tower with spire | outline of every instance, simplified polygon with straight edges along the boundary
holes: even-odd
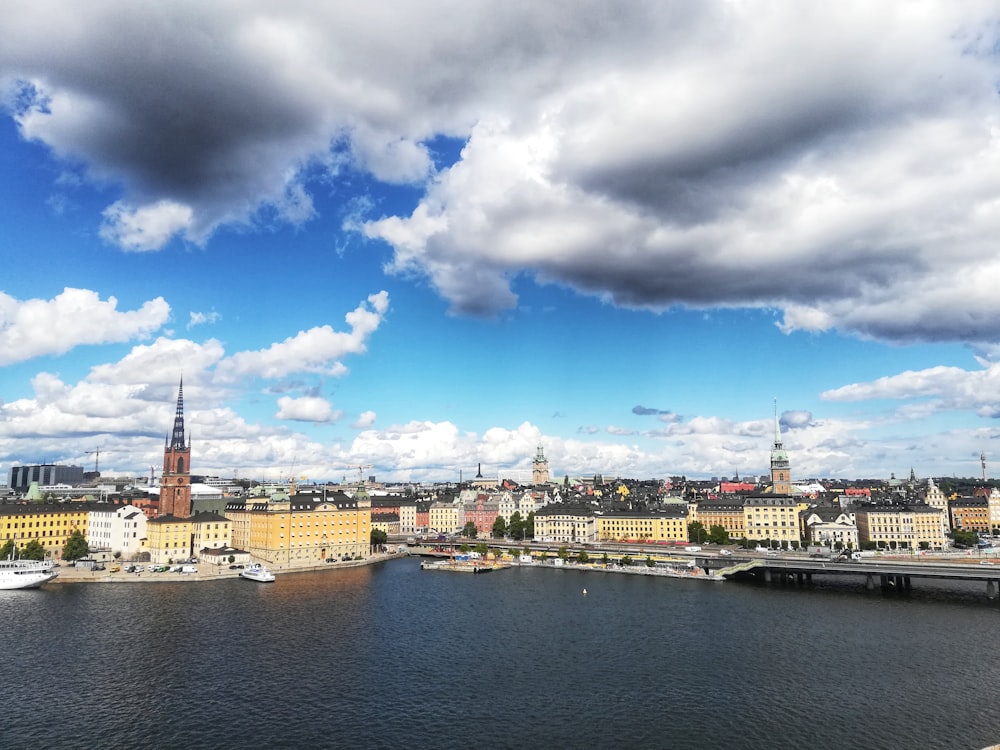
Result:
[[[772,494],[791,495],[791,482],[790,463],[782,442],[776,400],[775,398],[774,409],[774,424],[775,434],[774,443],[770,457]]]
[[[542,446],[538,444],[536,455],[532,463],[532,485],[538,485],[547,484],[549,480],[549,468],[548,461],[544,454]]]
[[[183,410],[183,379],[181,378],[178,394],[175,417],[172,434],[167,436],[165,443],[163,468],[160,483],[160,515],[181,518],[191,517],[190,459],[191,451],[190,441],[185,442],[185,430]]]

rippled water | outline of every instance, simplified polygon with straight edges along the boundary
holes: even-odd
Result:
[[[994,652],[1000,625],[1000,608],[978,586],[943,588],[920,582],[908,597],[863,591],[847,581],[803,589],[521,568],[480,576],[419,571],[418,560],[405,559],[363,568],[284,576],[266,586],[236,579],[207,583],[60,585],[29,592],[0,592],[0,648],[4,658],[2,747],[77,748],[339,748],[343,747],[514,748],[981,748],[1000,740],[1000,670]]]

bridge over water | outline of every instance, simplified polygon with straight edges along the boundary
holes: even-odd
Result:
[[[713,557],[698,558],[698,564],[716,573],[729,577],[744,575],[760,576],[765,582],[785,580],[807,583],[816,575],[859,576],[864,577],[866,589],[872,590],[878,585],[884,590],[910,590],[914,578],[985,582],[987,597],[997,598],[1000,585],[1000,564],[995,565],[991,562],[965,563],[924,560],[914,561],[877,559],[847,560],[840,561],[791,557]]]
[[[989,599],[1000,599],[1000,561],[969,562],[964,558],[949,559],[926,557],[907,559],[878,557],[849,560],[818,559],[791,552],[783,552],[775,556],[729,548],[704,547],[698,550],[630,543],[606,542],[564,545],[572,558],[584,550],[594,560],[605,554],[617,559],[627,554],[639,562],[649,557],[658,562],[669,564],[694,560],[697,565],[707,571],[735,579],[752,576],[767,583],[790,581],[805,585],[811,582],[814,576],[862,577],[868,590],[879,587],[887,591],[906,591],[911,589],[913,578],[983,582]],[[558,548],[550,543],[524,542],[511,543],[485,539],[464,541],[471,546],[483,541],[491,548],[518,549],[526,548],[532,553],[554,555]],[[447,556],[463,541],[434,542],[435,549],[428,547],[410,547],[410,554],[430,556]]]

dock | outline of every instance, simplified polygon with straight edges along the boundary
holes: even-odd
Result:
[[[421,562],[421,570],[432,570],[463,573],[481,574],[500,570],[509,569],[512,565],[505,563],[485,563],[477,561],[471,561],[440,560],[431,562]]]

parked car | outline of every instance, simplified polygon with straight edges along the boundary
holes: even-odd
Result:
[[[234,570],[239,570],[244,569],[245,566],[242,564],[233,564],[229,566],[229,569]]]

